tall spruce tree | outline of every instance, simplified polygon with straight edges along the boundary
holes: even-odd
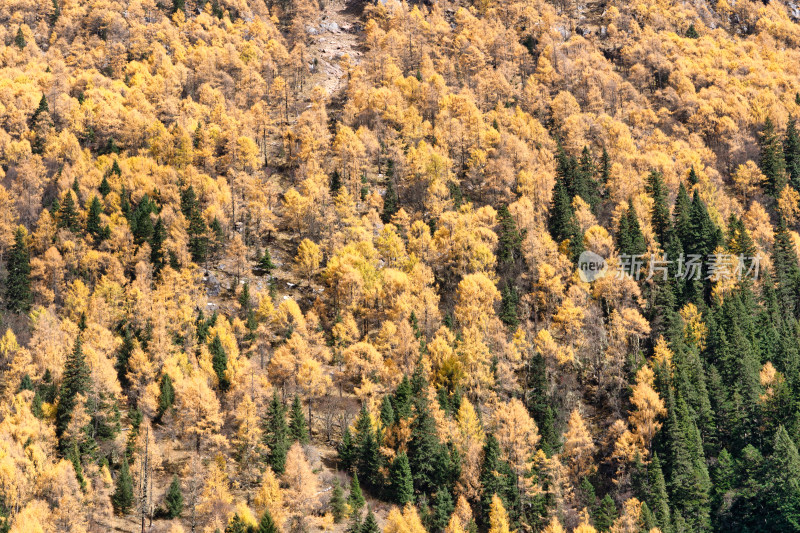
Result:
[[[608,492],[601,501],[599,506],[593,518],[596,529],[600,532],[605,532],[609,530],[617,517],[617,510],[616,505]]]
[[[301,444],[306,444],[310,441],[309,434],[309,430],[299,397],[295,394],[291,407],[289,421],[289,437],[291,441],[295,441]]]
[[[383,198],[384,202],[383,209],[381,216],[381,220],[385,223],[389,223],[394,215],[399,209],[399,198],[394,183],[394,178],[388,175],[386,190]]]
[[[334,523],[340,523],[346,515],[347,503],[344,497],[344,492],[338,478],[334,478],[333,487],[329,504],[334,521]]]
[[[359,514],[358,512],[365,504],[365,500],[360,485],[357,473],[355,473],[351,478],[347,502],[354,514]]]
[[[120,515],[125,515],[131,510],[134,504],[134,496],[133,481],[129,469],[128,460],[123,457],[120,469],[115,484],[115,490],[111,497],[113,507],[116,513]]]
[[[800,132],[798,132],[796,120],[793,116],[788,123],[783,147],[786,166],[790,183],[794,189],[800,191]]]
[[[526,378],[525,403],[531,416],[536,423],[541,437],[540,446],[547,456],[552,455],[557,449],[559,445],[559,435],[555,428],[554,416],[548,390],[547,368],[545,360],[541,353],[537,350],[531,358],[526,368]]]
[[[265,509],[259,521],[258,526],[255,533],[280,533],[280,531],[273,519],[268,509]]]
[[[160,421],[163,416],[173,405],[175,398],[175,390],[170,376],[165,371],[162,375],[159,385],[158,408],[156,416],[156,419]]]
[[[276,391],[269,405],[267,411],[263,424],[263,441],[267,448],[267,461],[274,471],[279,474],[282,474],[286,465],[286,458],[289,446],[288,429],[285,416],[285,409]]]
[[[363,405],[355,425],[356,432],[353,441],[353,447],[355,455],[355,467],[364,486],[371,489],[379,489],[382,485],[382,477],[380,472],[382,464],[382,457],[380,453],[380,445],[372,425],[372,420],[365,406]]]
[[[31,274],[30,253],[28,245],[27,233],[21,225],[14,232],[14,243],[8,253],[7,264],[7,275],[5,287],[6,308],[14,312],[25,312],[29,310],[32,298],[30,278]]]
[[[406,452],[400,452],[391,463],[389,474],[389,494],[392,501],[400,505],[404,505],[413,501],[414,494],[413,477]]]
[[[663,246],[666,245],[667,233],[670,228],[670,214],[667,202],[667,192],[660,172],[653,170],[648,177],[647,190],[654,202],[651,211],[651,217],[652,225],[659,243]]]
[[[561,179],[557,179],[553,193],[553,197],[548,222],[548,228],[554,240],[558,242],[569,241],[569,254],[574,262],[583,250],[583,239],[572,208],[570,196],[566,187]]]
[[[209,350],[212,357],[212,366],[218,378],[220,390],[224,391],[228,389],[229,383],[225,373],[227,368],[228,358],[226,352],[218,335],[215,336],[210,345]]]
[[[150,240],[151,249],[150,260],[153,267],[153,276],[158,277],[163,268],[167,265],[168,260],[166,251],[164,249],[164,244],[167,237],[166,230],[161,217],[158,217]]]
[[[772,446],[773,451],[769,463],[768,470],[769,474],[767,499],[770,505],[775,511],[770,520],[770,527],[772,531],[781,532],[800,531],[800,458],[797,448],[782,424],[776,432]]]
[[[72,351],[67,357],[64,368],[56,413],[56,434],[62,446],[62,450],[66,448],[61,440],[72,418],[78,394],[87,394],[91,383],[91,372],[83,354],[81,338],[77,337]]]
[[[183,510],[184,502],[180,481],[177,475],[174,475],[165,496],[165,508],[167,516],[172,519],[179,517]]]
[[[768,117],[765,122],[759,138],[760,155],[759,162],[759,166],[766,179],[766,185],[767,193],[777,198],[780,193],[787,182],[786,173],[786,162],[783,150],[783,145],[771,119]]]
[[[641,229],[636,212],[631,201],[629,201],[627,210],[620,219],[617,235],[617,245],[621,254],[632,256],[638,256],[646,253],[646,246],[644,236]]]

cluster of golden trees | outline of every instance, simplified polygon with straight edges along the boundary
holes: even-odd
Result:
[[[11,257],[28,254],[27,293],[5,289],[0,346],[0,526],[15,531],[100,531],[126,522],[112,506],[123,462],[129,465],[137,502],[125,510],[175,532],[224,530],[233,516],[255,527],[266,510],[279,528],[336,528],[328,490],[334,476],[318,455],[340,440],[363,404],[374,422],[387,461],[407,449],[412,434],[407,421],[385,429],[380,422],[383,399],[416,371],[423,374],[439,440],[452,443],[462,460],[446,532],[461,533],[477,522],[493,533],[541,526],[545,532],[595,531],[582,482],[600,474],[619,511],[611,531],[639,532],[646,522],[630,476],[635,465],[652,461],[653,442],[668,414],[655,374],[675,368],[662,325],[645,319],[655,293],[630,278],[580,282],[566,242],[557,242],[547,229],[561,151],[577,158],[586,153],[604,192],[599,208],[577,195],[569,200],[586,248],[615,261],[615,236],[630,205],[649,253],[662,251],[651,217],[654,201],[646,176],[660,172],[670,206],[682,183],[707,206],[709,218],[725,233],[734,214],[770,267],[776,212],[785,222],[797,253],[800,200],[795,180],[770,198],[759,159],[758,134],[767,119],[782,133],[800,112],[800,30],[783,4],[721,0],[703,9],[673,2],[596,4],[513,0],[436,3],[429,7],[390,0],[365,7],[362,59],[340,58],[346,81],[341,95],[327,94],[310,47],[321,7],[310,0],[268,3],[242,0],[160,3],[150,0],[11,0],[0,3],[0,252],[6,264],[3,287],[14,287]],[[482,497],[481,468],[488,432],[495,437],[525,499],[547,498],[544,520],[539,526],[514,518],[495,494],[487,524],[473,514]],[[263,462],[269,448],[263,418],[274,395],[287,403],[297,396],[312,430],[312,445],[292,444],[280,474]],[[688,302],[679,306],[685,347],[702,352],[706,334],[703,310]],[[425,531],[418,509],[411,504],[381,513],[386,532]],[[158,510],[173,474],[181,479],[186,509],[166,526]],[[63,426],[60,413],[77,352],[90,371]],[[530,401],[532,373],[540,378],[552,414],[547,434]],[[768,360],[761,371],[765,403],[783,378]],[[721,302],[734,286],[722,279],[712,289]],[[222,294],[212,293],[210,277],[220,279]]]

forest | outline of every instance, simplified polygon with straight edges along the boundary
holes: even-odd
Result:
[[[800,6],[782,0],[0,0],[0,533],[308,533],[584,533],[799,532],[800,517]]]

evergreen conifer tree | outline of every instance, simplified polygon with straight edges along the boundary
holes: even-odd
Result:
[[[278,528],[269,512],[266,508],[259,521],[258,527],[255,533],[279,533],[280,530]]]
[[[278,396],[277,392],[275,392],[269,405],[263,425],[263,440],[268,449],[267,456],[267,461],[276,473],[282,474],[285,468],[286,458],[289,446],[288,432],[288,428],[285,417],[285,409]]]
[[[257,268],[269,274],[276,267],[272,260],[269,250],[265,247],[263,255],[261,255],[257,264]]]
[[[767,193],[777,198],[787,181],[786,176],[786,163],[783,151],[783,145],[776,131],[771,118],[767,117],[759,139],[760,153],[759,165],[766,179],[767,185],[766,184]]]
[[[111,191],[111,187],[108,181],[106,176],[104,176],[98,188],[98,191],[104,199]],[[114,161],[114,165],[118,165],[116,161]],[[112,168],[113,171],[113,165]]]
[[[365,500],[360,485],[357,473],[352,476],[350,483],[349,492],[347,502],[354,514],[359,514],[358,512],[365,504]]]
[[[150,260],[153,267],[153,274],[156,278],[167,263],[167,255],[164,249],[164,243],[167,237],[165,228],[161,217],[158,217],[150,240],[151,249]]]
[[[225,374],[227,367],[228,360],[227,355],[218,334],[215,336],[209,348],[212,358],[212,364],[219,381],[219,386],[221,390],[226,391],[229,385],[227,378]]]
[[[302,444],[307,444],[309,441],[309,431],[299,397],[295,394],[291,407],[289,419],[289,437],[291,441],[296,441]]]
[[[599,532],[603,532],[608,531],[615,520],[617,516],[617,509],[613,500],[609,494],[606,494],[601,501],[594,518],[594,525]]]
[[[355,467],[365,487],[375,489],[380,488],[381,484],[381,476],[380,472],[382,461],[381,462],[380,446],[372,426],[372,422],[369,413],[363,405],[355,426],[356,432],[353,443],[355,455]]]
[[[64,195],[60,204],[58,220],[58,227],[67,229],[73,232],[77,232],[79,228],[78,225],[78,215],[72,191],[68,190]]]
[[[648,178],[647,190],[654,202],[651,212],[651,217],[652,225],[659,243],[663,246],[666,244],[667,233],[670,228],[670,213],[667,204],[667,192],[660,172],[653,170],[650,174]]]
[[[127,459],[123,457],[120,470],[116,479],[115,490],[111,498],[112,504],[116,513],[120,515],[125,515],[130,511],[134,503],[134,493],[132,480]]]
[[[19,26],[15,38],[14,42],[17,47],[21,50],[25,48],[27,43],[26,42],[21,26]]]
[[[30,308],[32,297],[30,283],[31,270],[30,253],[27,240],[27,233],[23,227],[19,225],[14,234],[14,243],[8,253],[7,262],[7,276],[5,286],[6,308],[15,312],[25,312]]]
[[[382,533],[378,525],[374,514],[371,508],[370,508],[364,521],[360,528],[359,533]]]
[[[768,468],[769,473],[768,490],[767,498],[771,507],[776,511],[776,515],[771,515],[770,524],[771,530],[777,532],[787,532],[800,530],[800,458],[797,448],[782,424],[776,432],[773,443],[773,450]]]
[[[409,502],[413,501],[414,494],[413,477],[406,452],[400,452],[391,464],[389,474],[389,485],[390,499],[394,502],[400,505],[404,505]]]
[[[627,212],[621,217],[617,237],[618,248],[621,254],[633,256],[638,256],[646,253],[646,246],[644,238],[633,204],[629,200]]]
[[[160,420],[165,413],[172,407],[175,397],[175,392],[171,377],[166,372],[163,373],[160,381],[158,402],[157,419]]]
[[[381,218],[384,223],[389,223],[394,215],[399,209],[398,203],[400,202],[395,187],[393,178],[390,175],[387,180],[387,185],[383,200],[384,200],[384,204],[383,211],[381,215]]]
[[[56,412],[56,436],[61,439],[71,420],[77,395],[86,394],[91,383],[91,377],[90,370],[82,350],[82,343],[80,337],[77,337],[72,351],[67,357],[65,364]],[[62,442],[62,450],[64,447]]]
[[[165,503],[166,513],[169,518],[175,518],[179,517],[183,509],[184,504],[184,500],[181,488],[181,484],[177,475],[174,475],[165,496]]]
[[[800,191],[800,132],[798,132],[796,120],[793,116],[788,123],[783,147],[786,167],[789,177],[789,181],[794,189]]]
[[[333,483],[333,487],[329,504],[333,518],[335,523],[340,523],[346,515],[346,502],[344,497],[344,493],[338,478],[336,478]]]

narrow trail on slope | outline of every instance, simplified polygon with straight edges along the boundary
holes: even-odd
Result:
[[[362,56],[361,45],[361,40],[363,32],[360,18],[363,7],[360,2],[343,0],[326,0],[324,8],[316,24],[307,28],[310,40],[309,51],[316,61],[316,74],[313,78],[313,83],[323,86],[328,92],[332,100],[346,87],[345,72],[340,64],[341,59],[347,55],[350,59],[351,63],[358,64]]]

